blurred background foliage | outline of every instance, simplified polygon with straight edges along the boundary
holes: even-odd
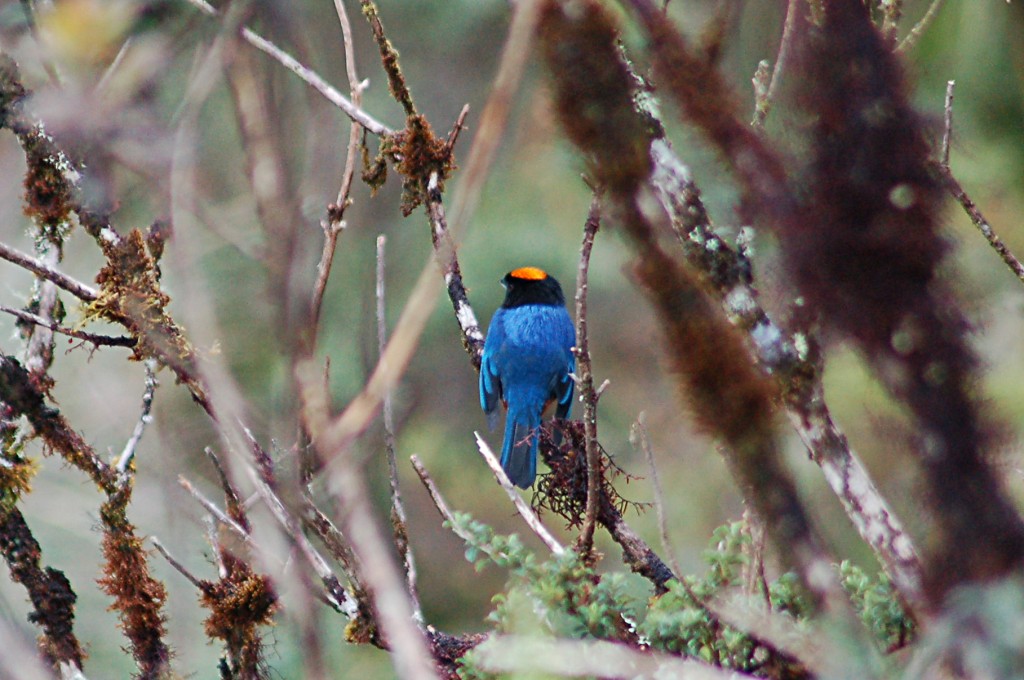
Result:
[[[198,56],[217,37],[219,25],[182,1],[59,0],[41,27],[49,53],[66,82],[61,90],[48,84],[44,54],[26,32],[20,4],[9,0],[0,11],[0,46],[17,59],[37,97],[33,105],[53,131],[74,137],[118,205],[113,221],[123,232],[168,214],[175,123]],[[222,78],[202,109],[198,199],[203,229],[177,232],[162,267],[174,314],[182,319],[195,290],[213,300],[217,325],[199,334],[230,369],[242,389],[256,434],[287,449],[295,439],[295,422],[286,355],[267,300],[265,271],[256,256],[265,247],[254,210],[232,100]],[[598,237],[591,266],[590,327],[596,378],[612,381],[601,402],[599,430],[603,446],[627,472],[646,478],[646,463],[629,445],[630,424],[645,411],[666,496],[671,535],[684,570],[702,570],[701,553],[714,527],[741,514],[742,504],[712,441],[696,432],[665,379],[654,318],[629,279],[627,254],[610,224]],[[1013,251],[1024,254],[1024,5],[996,0],[946,0],[933,23],[905,57],[917,104],[940,128],[946,80],[957,80],[952,169]],[[579,177],[584,166],[556,129],[540,64],[533,63],[517,99],[499,160],[459,251],[465,281],[482,324],[503,298],[498,278],[524,263],[542,266],[572,289],[589,192]],[[437,310],[396,396],[399,462],[419,454],[452,505],[504,533],[524,531],[476,452],[471,432],[486,429],[471,369],[449,307]],[[376,359],[373,300],[374,241],[386,234],[389,318],[393,322],[430,252],[428,225],[422,211],[402,219],[395,178],[376,195],[357,185],[326,297],[319,354],[331,360],[330,384],[338,407],[356,394]],[[510,11],[501,0],[380,0],[379,9],[418,104],[439,132],[448,129],[466,102],[472,110],[456,151],[464,158],[492,82]],[[987,366],[983,391],[1008,430],[1000,463],[1018,500],[1022,498],[1020,441],[1024,425],[1024,291],[951,200],[947,206],[948,235],[958,244],[947,268],[977,325],[976,344]],[[139,448],[137,488],[131,516],[142,534],[157,535],[196,575],[212,576],[201,510],[177,484],[181,474],[215,492],[203,447],[220,445],[206,418],[165,370],[155,404],[155,421]],[[79,596],[79,629],[96,676],[126,677],[132,668],[107,603],[94,584],[99,572],[96,492],[80,475],[46,459],[24,508],[49,564],[66,572]],[[303,277],[311,286],[322,237],[318,223],[339,188],[349,126],[345,116],[264,55],[255,55],[289,144],[291,181],[306,218]],[[922,532],[908,429],[852,351],[831,345],[827,363],[827,395],[835,416],[912,533]],[[438,516],[407,463],[400,465],[427,621],[448,632],[480,631],[505,578],[497,569],[478,573],[464,560],[462,542],[441,528]],[[120,451],[137,417],[144,371],[115,348],[92,353],[60,338],[53,373],[59,407],[98,450]],[[329,0],[269,0],[252,4],[252,26],[347,91],[340,27]],[[735,0],[720,63],[753,112],[750,79],[759,60],[775,58],[786,3]],[[157,557],[154,569],[169,584],[169,629],[178,672],[211,678],[219,650],[205,642],[195,590]],[[789,438],[791,465],[837,555],[873,571],[877,568],[797,439]],[[676,125],[670,135],[703,191],[716,223],[730,239],[737,229],[731,180],[697,137]],[[13,136],[0,134],[0,240],[30,251],[28,222],[21,212],[23,157]],[[354,4],[350,2],[359,74],[370,81],[363,108],[392,127],[402,127],[401,109],[390,100],[375,48]],[[384,653],[343,644],[344,620],[325,610],[331,655],[347,677],[388,677],[393,671]],[[776,274],[773,242],[763,235],[755,241],[757,278],[768,308],[780,309],[788,296]],[[64,270],[91,282],[102,261],[90,239],[79,231],[68,242]],[[291,625],[276,626],[269,661],[282,677],[296,677],[301,651]],[[672,0],[668,11],[695,38],[721,3],[710,0]],[[374,428],[360,443],[385,518],[387,480],[380,430]],[[23,590],[0,578],[0,613],[32,637]],[[1,267],[3,305],[20,306],[28,297],[30,274],[9,265]],[[797,125],[787,116],[785,74],[781,101],[768,119],[768,133],[785,142]],[[89,94],[129,33],[134,42],[101,99]],[[626,518],[653,546],[658,544],[654,512]],[[619,489],[631,501],[652,501],[651,484],[640,478]],[[922,16],[931,0],[906,0],[902,34]],[[5,353],[20,347],[12,320],[0,318]],[[621,570],[617,548],[604,540],[605,569]],[[186,249],[196,260],[187,269],[174,261]],[[626,46],[640,47],[627,30]]]

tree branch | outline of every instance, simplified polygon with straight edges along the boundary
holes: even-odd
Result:
[[[303,65],[290,55],[252,30],[242,27],[241,36],[252,45],[263,52],[294,73],[333,104],[344,111],[351,119],[364,127],[373,134],[382,136],[394,134],[394,130],[379,122],[343,95],[316,73]],[[218,13],[213,7],[203,0],[189,0],[187,1],[209,17],[217,17]]]
[[[587,472],[587,496],[584,522],[578,542],[580,553],[589,555],[593,547],[593,539],[598,513],[603,474],[597,434],[597,406],[598,396],[595,390],[589,346],[587,310],[587,298],[589,289],[588,278],[590,258],[596,234],[600,227],[601,213],[601,198],[595,190],[585,225],[578,268],[575,300],[576,310],[577,340],[574,352],[576,359],[576,379],[584,409],[583,418]]]

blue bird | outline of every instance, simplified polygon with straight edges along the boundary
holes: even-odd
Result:
[[[491,320],[484,346],[479,383],[481,404],[492,431],[498,419],[497,405],[500,399],[507,409],[501,464],[512,482],[523,489],[532,485],[536,475],[536,462],[542,413],[551,402],[556,402],[555,417],[566,418],[571,410],[574,386],[570,373],[574,371],[575,361],[571,350],[576,341],[575,328],[566,309],[564,296],[558,281],[538,267],[521,267],[510,272],[500,281],[506,290],[504,301]]]

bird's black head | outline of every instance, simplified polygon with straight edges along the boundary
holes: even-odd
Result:
[[[511,308],[531,304],[554,305],[564,305],[565,301],[563,293],[557,280],[539,268],[533,267],[521,267],[510,272],[504,276],[501,282],[506,289],[506,293],[502,308]]]

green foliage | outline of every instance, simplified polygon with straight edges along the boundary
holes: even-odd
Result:
[[[479,573],[490,563],[513,573],[519,573],[530,570],[536,563],[536,558],[524,545],[516,534],[505,536],[495,534],[492,528],[472,518],[469,514],[456,512],[453,516],[454,522],[445,522],[445,526],[450,528],[458,535],[463,537],[467,545],[465,553],[466,559]]]
[[[733,522],[716,528],[703,556],[709,568],[701,575],[670,581],[668,592],[654,599],[640,594],[630,581],[636,577],[618,572],[600,573],[583,563],[574,551],[540,561],[516,535],[503,536],[465,514],[458,514],[453,526],[467,541],[466,557],[479,570],[491,564],[508,570],[506,591],[493,596],[494,609],[488,618],[496,633],[578,639],[597,639],[622,642],[695,659],[725,669],[735,670],[763,677],[803,677],[807,672],[798,662],[765,645],[754,636],[719,622],[701,603],[741,587],[748,579],[750,536],[745,522]],[[869,631],[883,649],[892,649],[908,643],[915,633],[914,622],[907,617],[885,575],[872,576],[847,561],[838,566],[840,578]],[[812,606],[794,574],[786,572],[767,585],[772,611],[800,622],[811,616]],[[466,680],[494,677],[478,668],[472,651],[463,658],[460,676]],[[752,595],[763,599],[763,591]]]
[[[682,581],[672,581],[668,592],[651,604],[638,630],[653,648],[694,658],[720,667],[754,673],[767,668],[784,668],[794,676],[802,672],[793,662],[759,643],[751,635],[722,624],[700,605],[701,601],[714,597],[737,585],[742,580],[749,558],[746,551],[751,539],[744,522],[733,522],[717,528],[703,557],[710,567],[703,577],[685,576]],[[768,586],[773,610],[787,613],[797,618],[805,617],[810,609],[794,575],[786,572]]]
[[[884,650],[900,649],[913,639],[916,629],[914,621],[907,616],[897,597],[887,576],[882,572],[873,578],[856,565],[844,560],[839,566],[839,572],[842,584],[850,596],[853,605],[865,625]]]

